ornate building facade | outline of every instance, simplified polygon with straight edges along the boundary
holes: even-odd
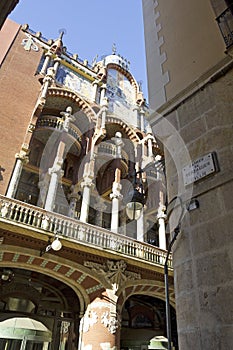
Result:
[[[63,43],[63,32],[57,40],[47,40],[40,32],[35,33],[26,25],[21,27],[8,19],[1,32],[1,40],[4,44],[0,53],[1,108],[0,237],[0,270],[1,274],[0,297],[0,344],[3,349],[57,350],[158,349],[166,348],[165,297],[163,267],[167,255],[166,218],[166,191],[163,161],[163,151],[157,142],[147,119],[148,109],[138,84],[130,72],[129,62],[116,53],[115,46],[111,54],[89,63],[80,59],[77,54],[69,53]],[[127,216],[127,205],[132,199],[135,190],[144,197],[142,213],[139,218]],[[169,256],[169,277],[173,344],[177,344],[172,264]]]
[[[232,249],[233,245],[232,232],[233,217],[232,194],[233,187],[232,146],[232,117],[233,105],[232,101],[233,67],[232,53],[233,43],[233,2],[226,0],[193,1],[143,0],[143,7],[149,90],[149,103],[156,112],[150,118],[154,134],[164,145],[166,165],[168,201],[177,196],[177,202],[174,206],[177,212],[171,219],[171,233],[181,216],[181,208],[183,218],[180,232],[173,247],[173,259],[179,348],[183,350],[230,349],[233,345],[232,293],[233,289],[232,262]]]

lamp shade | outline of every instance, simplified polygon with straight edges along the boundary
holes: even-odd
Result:
[[[131,199],[130,200],[126,205],[126,213],[130,220],[137,220],[140,218],[142,211],[144,203],[144,195],[135,188],[129,195]]]
[[[51,244],[51,248],[55,251],[59,251],[62,247],[62,244],[57,236]]]

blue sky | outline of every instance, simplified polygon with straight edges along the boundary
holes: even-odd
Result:
[[[111,54],[113,43],[116,43],[116,52],[125,58],[130,61],[130,70],[138,82],[142,80],[142,87],[144,94],[147,100],[147,84],[143,25],[142,8],[141,0],[45,0],[20,0],[19,3],[10,15],[11,19],[20,24],[28,23],[30,28],[35,31],[40,31],[44,37],[55,39],[59,36],[59,30],[64,28],[66,33],[63,38],[63,42],[69,52],[77,53],[81,59],[87,59],[90,63],[97,54],[100,59],[102,55]]]

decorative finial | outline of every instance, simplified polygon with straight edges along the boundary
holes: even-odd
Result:
[[[112,54],[115,55],[116,53],[116,45],[117,44],[113,43],[112,48]]]
[[[66,29],[65,28],[61,28],[60,30],[59,28],[59,35],[60,33],[59,39],[62,40],[64,34],[66,34]]]
[[[94,67],[95,66],[97,62],[98,54],[95,54],[97,55],[93,58],[92,63],[92,67]]]
[[[141,80],[138,81],[139,91],[143,91],[142,90],[143,81]]]

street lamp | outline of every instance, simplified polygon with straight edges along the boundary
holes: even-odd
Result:
[[[144,204],[145,200],[145,196],[143,192],[141,192],[135,187],[129,194],[130,198],[131,196],[131,201],[126,204],[126,213],[130,220],[137,220],[140,218]]]
[[[129,200],[127,204],[126,205],[126,213],[130,220],[137,220],[141,217],[142,210],[145,204],[146,198],[145,191],[142,184],[141,179],[138,182],[137,178],[137,174],[141,174],[147,170],[152,164],[150,163],[144,168],[137,171],[135,170],[133,174],[133,190],[129,192],[128,196]],[[161,172],[161,167],[164,167],[163,160],[161,160],[161,156],[156,156],[157,158],[154,163],[155,167],[158,172]]]
[[[59,251],[62,247],[62,244],[59,238],[58,233],[59,232],[55,233],[53,241],[51,243],[51,238],[49,238],[48,243],[49,244],[45,247],[46,248],[40,251],[40,256],[41,256],[51,250],[51,249],[55,251]]]

